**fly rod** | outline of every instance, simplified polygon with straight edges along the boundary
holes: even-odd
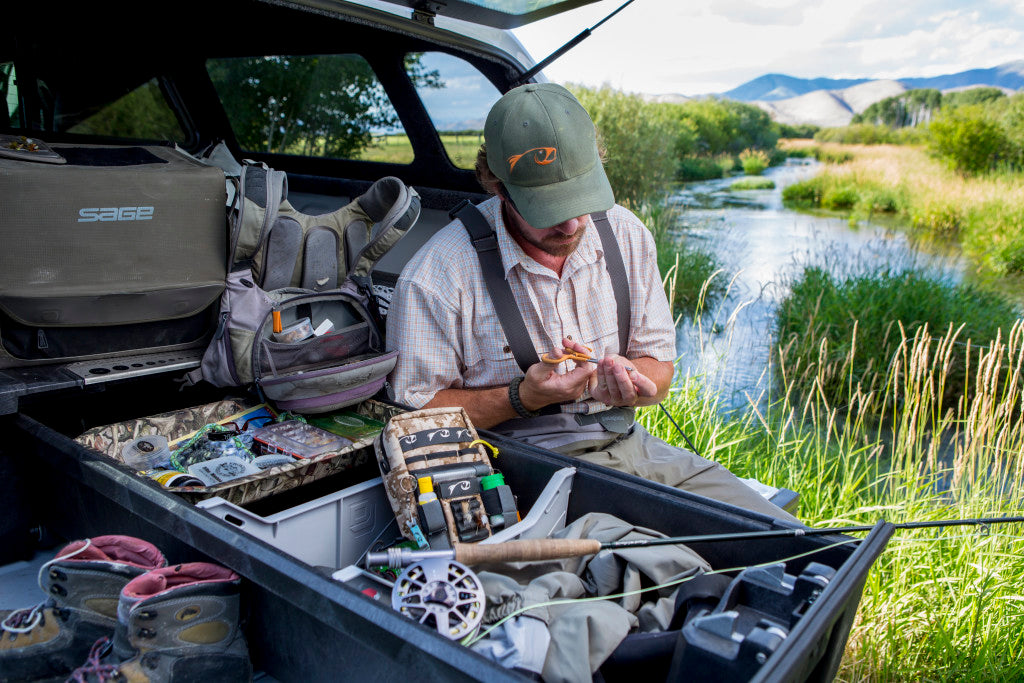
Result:
[[[465,565],[488,563],[527,562],[586,556],[605,550],[684,544],[707,543],[776,538],[844,534],[871,531],[875,526],[859,525],[827,528],[794,528],[757,531],[601,542],[595,539],[542,539],[516,540],[493,544],[455,544],[455,548],[440,550],[413,550],[406,548],[390,548],[385,551],[366,553],[366,567],[385,566],[398,569],[423,560],[454,560]],[[982,526],[1024,522],[1024,516],[962,519],[896,523],[891,524],[896,529],[942,528],[956,526]]]

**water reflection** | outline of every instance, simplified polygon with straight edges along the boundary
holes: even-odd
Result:
[[[706,387],[719,393],[724,408],[742,408],[754,401],[763,406],[770,390],[770,363],[776,307],[788,293],[788,283],[807,265],[819,265],[841,274],[855,269],[872,269],[877,265],[900,269],[913,264],[941,271],[944,276],[959,280],[962,270],[959,260],[946,254],[925,254],[902,233],[874,223],[862,222],[852,227],[847,219],[806,214],[783,208],[781,194],[783,187],[818,173],[820,164],[795,159],[784,165],[766,170],[765,176],[776,182],[775,190],[729,191],[734,179],[724,179],[685,185],[670,200],[681,207],[679,229],[688,240],[696,240],[719,257],[731,279],[727,299],[696,321],[685,318],[676,329],[680,372],[702,376]]]

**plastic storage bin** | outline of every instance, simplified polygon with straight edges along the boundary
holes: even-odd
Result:
[[[197,502],[197,506],[250,534],[313,566],[327,566],[335,569],[357,564],[368,548],[394,519],[381,478],[373,479],[268,516],[262,517],[217,496]],[[575,468],[564,468],[555,472],[526,516],[521,521],[482,542],[493,543],[522,538],[543,538],[564,527]]]
[[[384,491],[381,478],[378,477],[263,518],[218,496],[197,502],[196,506],[310,565],[336,568],[356,563],[368,547],[395,518]]]

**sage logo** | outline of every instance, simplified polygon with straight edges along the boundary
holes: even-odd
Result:
[[[154,206],[127,206],[125,207],[90,208],[83,208],[79,210],[78,222],[91,222],[132,221],[151,220],[154,215]]]

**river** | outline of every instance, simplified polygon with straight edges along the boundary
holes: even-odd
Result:
[[[866,221],[852,226],[848,219],[800,212],[784,208],[781,196],[783,187],[815,175],[822,165],[812,160],[792,159],[785,164],[767,169],[764,175],[776,182],[773,190],[729,191],[734,178],[684,184],[668,200],[681,208],[678,229],[688,240],[694,240],[718,256],[730,285],[726,298],[698,319],[684,318],[677,327],[678,368],[684,374],[701,376],[706,390],[717,393],[724,409],[744,408],[752,403],[763,406],[768,395],[776,308],[789,292],[787,283],[807,265],[819,265],[840,273],[881,264],[900,269],[914,263],[941,271],[945,276],[960,279],[964,267],[956,256],[928,254],[916,247],[904,232]]]

